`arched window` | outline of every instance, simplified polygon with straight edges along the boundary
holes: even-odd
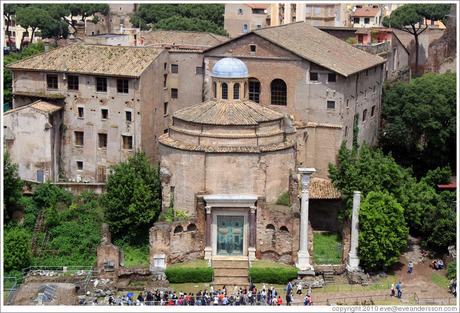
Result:
[[[197,229],[196,225],[193,223],[189,224],[187,227],[187,231],[196,231]]]
[[[217,96],[217,83],[215,82],[213,82],[213,92],[215,99]]]
[[[280,229],[280,231],[285,232],[289,232],[288,228],[285,226],[281,226]]]
[[[249,78],[249,100],[259,103],[260,95],[260,83],[258,79],[254,78]]]
[[[174,232],[174,233],[178,233],[183,232],[183,227],[180,225],[179,225],[175,227]]]
[[[274,105],[287,105],[287,88],[286,84],[283,80],[279,79],[276,79],[271,82],[271,104]]]
[[[233,99],[239,99],[240,97],[240,85],[239,83],[235,83],[233,87]]]
[[[272,224],[268,224],[267,226],[266,224],[266,229],[269,230],[275,230],[275,226]]]
[[[222,99],[228,99],[228,87],[227,83],[222,83]]]

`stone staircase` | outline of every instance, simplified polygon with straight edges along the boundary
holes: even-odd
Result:
[[[329,284],[333,284],[335,280],[334,271],[332,270],[325,270],[323,273],[323,275],[324,281],[326,285]]]
[[[249,282],[248,277],[249,262],[247,257],[230,257],[216,256],[212,258],[212,266],[214,270],[214,276],[213,285],[214,289],[221,289],[224,285],[228,288],[231,286],[247,287]]]
[[[41,210],[38,215],[35,225],[32,240],[32,255],[35,256],[37,255],[37,244],[39,233],[43,230],[44,218],[44,210]]]

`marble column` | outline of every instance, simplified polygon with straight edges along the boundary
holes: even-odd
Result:
[[[207,262],[209,263],[211,262],[212,254],[212,246],[211,239],[212,227],[212,223],[211,206],[207,206],[205,207],[206,219],[205,240],[205,246],[204,253],[205,251],[204,259],[209,261]]]
[[[308,241],[309,209],[309,184],[311,175],[316,171],[314,168],[298,168],[299,172],[301,176],[301,206],[300,229],[300,242],[298,254],[298,260],[295,266],[301,271],[313,271],[313,267],[310,263],[310,256],[308,250]]]
[[[353,200],[352,218],[351,229],[351,240],[350,249],[347,267],[347,271],[355,271],[359,270],[359,263],[360,261],[357,253],[359,238],[359,212],[361,195],[361,191],[354,191]]]
[[[251,206],[250,208],[249,221],[249,240],[248,255],[249,261],[255,260],[256,242],[256,206]]]

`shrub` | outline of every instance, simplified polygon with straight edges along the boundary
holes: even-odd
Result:
[[[211,282],[213,278],[213,269],[207,266],[205,267],[178,267],[173,265],[167,268],[165,272],[167,278],[170,283],[187,283],[191,282],[195,283],[204,282]]]
[[[287,191],[283,193],[277,198],[276,204],[281,205],[289,206],[291,204],[290,201],[289,197],[289,193]]]
[[[31,235],[25,228],[21,227],[6,227],[4,234],[4,272],[15,271],[19,271],[26,267],[30,265],[31,259]]]
[[[348,44],[352,44],[353,45],[358,43],[356,37],[350,37],[346,39],[346,41]]]
[[[269,267],[261,268],[252,266],[249,271],[249,275],[253,283],[260,283],[281,284],[285,284],[290,281],[296,278],[298,270],[293,267]]]
[[[449,263],[447,267],[447,275],[448,279],[456,279],[456,273],[457,269],[456,262],[455,260]]]

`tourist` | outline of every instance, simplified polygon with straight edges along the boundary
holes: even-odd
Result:
[[[282,305],[282,300],[281,295],[279,295],[276,303],[277,303],[278,306]]]
[[[289,281],[286,287],[286,292],[289,293],[292,291],[292,285],[291,281]]]
[[[400,280],[396,285],[397,295],[398,298],[400,299],[402,296],[402,284]]]
[[[302,294],[302,284],[300,280],[297,285],[297,293],[298,295]]]
[[[439,270],[444,268],[444,264],[442,260],[443,259],[439,259],[437,262],[437,268],[435,269]]]
[[[143,294],[144,293],[140,292],[137,298],[137,301],[140,303],[138,304],[143,304],[144,300]]]
[[[287,294],[286,292],[286,305],[289,306],[291,305],[292,295],[289,291]]]
[[[395,286],[393,282],[391,285],[390,292],[390,296],[393,297],[395,296]]]
[[[414,265],[412,261],[411,260],[408,264],[408,271],[407,271],[410,275],[413,271],[413,269]]]

